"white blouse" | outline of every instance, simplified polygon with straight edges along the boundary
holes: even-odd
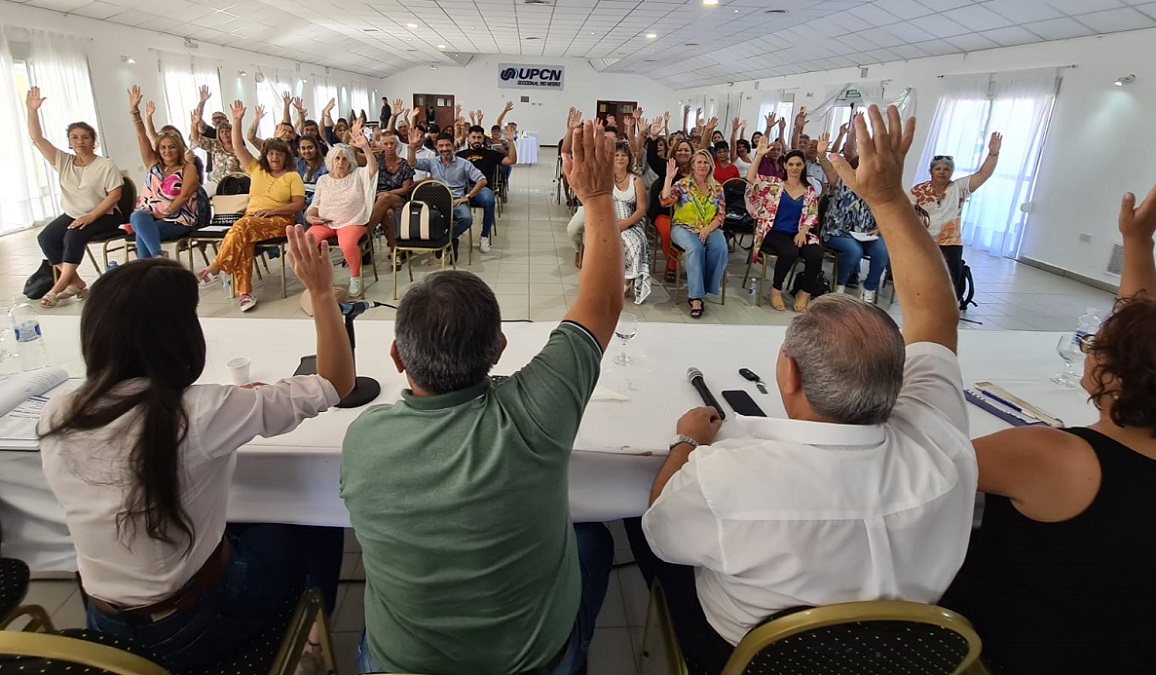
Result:
[[[287,378],[275,384],[248,389],[235,386],[197,385],[187,388],[182,402],[190,420],[186,437],[180,447],[182,504],[195,531],[195,540],[188,554],[180,532],[170,527],[175,545],[149,538],[142,523],[117,530],[117,517],[126,504],[131,478],[129,461],[140,412],[133,410],[102,429],[50,436],[41,441],[41,459],[47,482],[61,506],[77,553],[78,566],[86,593],[113,604],[130,608],[151,605],[170,596],[192,578],[220,543],[226,524],[226,507],[238,448],[258,436],[272,436],[285,433],[341,400],[331,383],[317,375]],[[38,432],[47,431],[50,422],[61,419],[76,393],[55,397],[45,406]],[[140,387],[145,382],[137,379],[121,386]]]

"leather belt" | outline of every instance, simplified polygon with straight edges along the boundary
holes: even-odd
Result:
[[[221,542],[202,566],[183,587],[167,598],[151,605],[134,608],[121,608],[89,595],[89,602],[105,615],[122,617],[141,623],[153,623],[178,613],[187,611],[195,607],[203,596],[207,594],[217,586],[227,568],[230,557],[230,548],[227,539],[223,538]]]

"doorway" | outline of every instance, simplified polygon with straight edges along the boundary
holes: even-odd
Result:
[[[633,115],[638,103],[634,101],[597,101],[597,119],[605,123],[607,116],[614,116],[618,124],[621,125],[625,115]]]
[[[415,124],[420,119],[427,122],[432,121],[441,129],[452,128],[455,117],[455,96],[447,94],[436,94],[421,93],[413,95],[413,107]],[[418,110],[424,112],[419,117]]]

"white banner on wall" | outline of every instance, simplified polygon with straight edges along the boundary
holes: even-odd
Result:
[[[564,74],[565,70],[563,66],[521,64],[499,63],[498,88],[507,89],[528,89],[561,91],[564,87]]]

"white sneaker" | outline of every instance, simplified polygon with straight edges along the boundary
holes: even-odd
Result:
[[[243,294],[239,296],[239,307],[241,312],[247,312],[255,307],[257,304],[255,297],[250,294]]]
[[[362,290],[362,280],[360,276],[356,277],[351,277],[348,291],[350,296],[355,297],[360,297]]]
[[[876,291],[868,290],[864,290],[862,296],[863,301],[869,304],[874,304],[876,297]]]
[[[843,285],[836,285],[834,291],[834,293],[840,294],[844,294],[845,292],[845,286]]]
[[[481,253],[489,253],[491,249],[490,241],[489,237],[482,236],[480,239],[480,245],[479,245]]]

